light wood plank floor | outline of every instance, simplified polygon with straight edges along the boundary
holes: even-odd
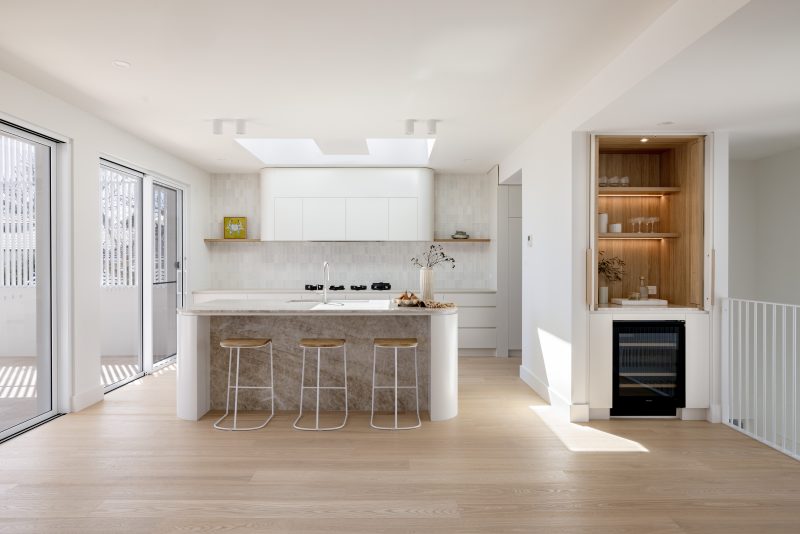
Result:
[[[211,414],[198,424],[177,420],[174,415],[174,369],[143,379],[108,395],[106,401],[80,413],[67,415],[0,446],[0,532],[110,533],[115,532],[426,532],[757,533],[800,531],[800,463],[720,425],[697,422],[629,420],[573,425],[564,422],[517,378],[518,359],[469,358],[461,362],[461,415],[456,420],[433,424],[427,421],[421,430],[393,433],[369,429],[366,414],[354,414],[345,430],[323,434],[292,431],[290,414],[279,414],[265,430],[246,434],[213,431]]]

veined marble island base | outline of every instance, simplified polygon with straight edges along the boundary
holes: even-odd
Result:
[[[177,364],[177,413],[179,418],[197,421],[211,409],[224,410],[228,368],[228,350],[218,346],[225,337],[268,337],[273,339],[273,360],[276,410],[295,411],[299,409],[302,350],[298,345],[300,339],[306,337],[332,337],[347,339],[347,369],[349,410],[369,412],[371,400],[373,339],[377,337],[415,337],[419,340],[418,359],[420,412],[429,411],[431,421],[450,419],[458,414],[457,347],[457,309],[409,309],[386,305],[383,309],[358,309],[359,304],[328,306],[305,302],[237,301],[212,301],[179,311],[179,340]],[[248,386],[268,385],[269,374],[268,348],[241,351],[239,384]],[[320,373],[322,386],[343,386],[342,349],[322,351]],[[269,408],[268,391],[239,390],[239,410],[263,410]],[[393,385],[394,357],[390,349],[378,349],[377,381],[379,385]],[[414,385],[413,350],[398,351],[399,385]],[[340,410],[343,405],[343,391],[330,390],[320,392],[320,407],[325,410]],[[316,382],[316,350],[307,349],[305,385],[310,386]],[[393,391],[386,389],[376,394],[376,411],[391,411],[394,407]],[[414,411],[415,399],[413,390],[400,390],[398,403],[401,411]],[[316,401],[315,390],[306,390],[304,407],[309,410]]]
[[[229,352],[218,345],[223,339],[238,337],[271,337],[273,341],[273,355],[275,399],[276,410],[298,411],[303,350],[297,345],[301,338],[344,338],[347,342],[347,382],[350,411],[369,411],[371,399],[373,341],[374,337],[415,337],[419,340],[418,356],[420,412],[429,409],[430,359],[430,319],[423,316],[366,316],[344,317],[292,316],[226,316],[211,318],[210,330],[211,350],[210,369],[211,383],[211,410],[225,409]],[[269,385],[268,347],[257,350],[245,350],[241,352],[239,385]],[[344,386],[343,351],[337,348],[321,350],[320,386]],[[269,390],[239,390],[239,410],[269,410]],[[378,349],[376,372],[378,386],[394,384],[393,352],[388,349]],[[414,385],[414,350],[405,349],[398,352],[399,385]],[[324,410],[342,410],[344,405],[344,390],[321,390],[319,407]],[[316,383],[317,349],[307,349],[305,376],[306,387]],[[394,406],[393,391],[379,390],[376,396],[376,410],[388,410]],[[413,390],[401,389],[398,396],[400,411],[413,410],[416,402]],[[306,389],[304,403],[305,410],[314,408],[316,391]]]

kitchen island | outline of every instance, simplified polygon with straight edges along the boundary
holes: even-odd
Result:
[[[428,411],[432,422],[454,418],[458,412],[458,316],[456,308],[400,308],[386,300],[334,301],[329,303],[270,300],[216,300],[180,310],[178,318],[177,395],[177,416],[182,419],[197,421],[211,409],[224,409],[228,359],[227,350],[220,348],[219,342],[226,337],[270,337],[273,341],[276,410],[298,411],[302,350],[297,344],[303,337],[334,337],[347,339],[348,399],[351,412],[370,410],[373,353],[372,340],[376,337],[416,337],[418,341],[420,411]],[[265,351],[260,351],[244,350],[241,354],[240,384],[266,385],[270,376]],[[328,351],[321,367],[321,383],[329,385],[341,379],[341,351]],[[239,394],[240,409],[268,410],[267,393],[255,390]],[[385,384],[392,380],[393,366],[389,352],[380,352],[376,371],[378,382]],[[413,383],[413,357],[409,354],[400,358],[400,382]],[[333,392],[321,404],[322,408],[341,406],[342,399]],[[376,400],[376,410],[388,409],[392,402],[387,393],[382,393]],[[413,400],[406,395],[399,398],[400,406],[411,410]]]

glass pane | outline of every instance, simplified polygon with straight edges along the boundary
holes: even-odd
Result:
[[[175,355],[177,351],[177,310],[181,305],[182,292],[181,285],[182,275],[181,260],[182,254],[181,239],[182,233],[180,211],[180,195],[178,191],[155,184],[153,190],[153,286],[152,291],[153,313],[153,363],[156,364]]]
[[[50,147],[2,130],[0,134],[0,340],[0,437],[18,431],[53,411],[51,332],[50,313]]]
[[[100,170],[101,294],[102,337],[101,342],[101,382],[106,387],[128,380],[142,373],[141,319],[142,315],[141,261],[141,205],[142,181],[140,177],[118,169],[101,165]]]
[[[664,328],[654,327],[648,331],[636,332],[620,332],[619,337],[619,395],[625,397],[635,396],[673,398],[678,392],[678,359],[680,347],[679,333]]]

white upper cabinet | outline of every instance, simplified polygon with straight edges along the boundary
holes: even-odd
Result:
[[[302,240],[303,209],[303,199],[299,198],[276,198],[274,201],[274,239],[278,241],[298,241]]]
[[[388,239],[391,241],[413,241],[418,240],[418,198],[392,198],[388,200]]]
[[[389,198],[347,198],[346,203],[346,240],[353,241],[385,241],[390,239],[389,232]]]
[[[341,241],[346,240],[346,227],[345,223],[346,205],[346,198],[303,198],[302,235],[304,241]]]
[[[270,168],[261,171],[262,239],[268,241],[432,241],[434,232],[434,192],[433,171],[429,169],[369,168]]]

